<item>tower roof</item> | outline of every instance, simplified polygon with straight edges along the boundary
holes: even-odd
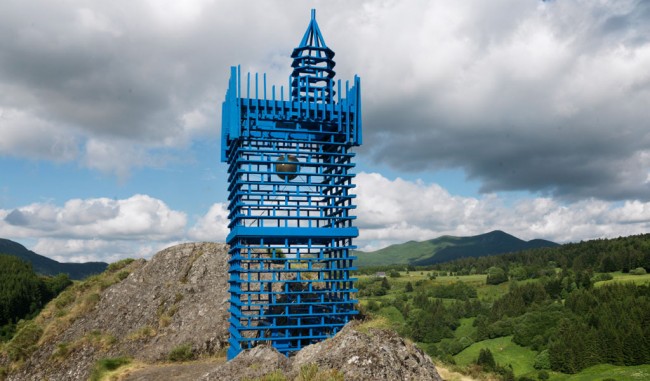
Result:
[[[293,58],[292,87],[292,97],[295,99],[329,102],[334,92],[331,88],[331,82],[335,74],[334,68],[335,64],[333,58],[335,54],[326,44],[316,20],[316,12],[312,8],[311,15],[311,19],[306,31],[298,47],[293,50],[291,57]]]

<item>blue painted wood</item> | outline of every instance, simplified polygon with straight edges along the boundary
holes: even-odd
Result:
[[[312,17],[299,46],[292,51],[292,69],[286,96],[284,86],[267,90],[266,76],[248,73],[243,78],[240,67],[232,67],[228,88],[222,108],[221,160],[228,165],[229,252],[230,334],[228,358],[232,360],[240,351],[262,343],[270,343],[285,355],[336,334],[356,313],[356,290],[351,272],[355,270],[352,239],[358,236],[358,230],[354,225],[354,154],[351,150],[362,142],[360,79],[355,75],[352,86],[334,80],[334,53],[326,44],[312,10]]]

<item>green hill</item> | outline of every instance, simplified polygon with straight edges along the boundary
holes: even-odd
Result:
[[[393,265],[398,264],[421,266],[453,260],[458,258],[487,256],[519,251],[536,248],[560,246],[556,243],[539,239],[524,241],[499,230],[475,236],[465,237],[444,236],[434,239],[421,242],[411,241],[401,244],[394,245],[372,252],[356,252],[358,259],[356,263],[358,267]]]
[[[27,249],[22,245],[16,242],[6,239],[0,239],[0,254],[5,254],[15,256],[31,264],[35,272],[42,275],[48,275],[53,276],[62,273],[67,274],[70,279],[78,280],[94,274],[98,274],[104,271],[109,264],[102,262],[74,263],[61,263],[41,255],[35,253]]]

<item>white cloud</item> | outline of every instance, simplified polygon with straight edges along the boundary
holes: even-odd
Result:
[[[348,79],[357,72],[363,79],[366,153],[379,162],[407,172],[461,167],[472,179],[480,181],[484,191],[519,190],[541,191],[571,199],[649,200],[648,173],[643,156],[650,152],[646,124],[650,99],[650,22],[650,6],[640,1],[559,1],[551,2],[508,0],[429,1],[410,0],[373,2],[317,2],[320,26],[330,47],[336,52],[338,78]],[[199,0],[176,2],[171,5],[149,0],[92,3],[74,0],[63,6],[48,1],[3,3],[0,7],[0,24],[8,26],[0,39],[0,108],[12,111],[21,122],[0,125],[7,142],[0,142],[0,155],[80,162],[84,166],[126,179],[133,168],[156,167],[183,159],[173,151],[188,149],[193,141],[209,136],[217,138],[220,112],[230,65],[242,64],[242,69],[269,73],[269,84],[284,85],[291,68],[289,54],[304,32],[312,3],[297,1],[267,1],[252,7],[246,2]]]
[[[0,209],[0,237],[18,240],[36,240],[35,244],[29,248],[39,254],[47,256],[61,262],[77,262],[98,261],[113,262],[123,258],[147,258],[159,251],[174,244],[186,241],[187,216],[183,212],[172,210],[162,201],[146,195],[137,194],[126,199],[116,200],[105,198],[83,199],[73,199],[60,206],[49,203],[35,203],[11,210]]]
[[[189,230],[188,235],[190,239],[198,241],[213,241],[224,242],[229,232],[228,225],[228,211],[225,203],[217,203],[212,205],[208,212],[198,220],[194,226]]]
[[[59,262],[85,262],[100,261],[110,263],[126,258],[148,258],[163,249],[185,241],[171,240],[160,240],[156,241],[148,240],[115,240],[98,238],[86,239],[70,239],[48,238],[40,238],[36,242],[30,249],[38,254],[47,256]]]
[[[0,102],[0,155],[51,160],[57,162],[72,161],[78,154],[78,138],[75,133],[64,127],[40,118],[22,110],[13,108],[3,108]]]
[[[116,200],[105,198],[83,199],[73,199],[60,206],[49,203],[35,203],[11,210],[0,209],[0,237],[20,240],[37,240],[29,249],[62,262],[106,261],[111,262],[124,258],[146,258],[167,247],[190,240],[195,241],[213,241],[224,242],[228,231],[227,209],[224,203],[216,203],[188,229],[186,213],[170,209],[163,201],[145,195],[135,195],[126,199]]]
[[[493,194],[477,198],[452,195],[438,184],[387,178],[379,174],[361,172],[356,177],[357,210],[360,237],[354,242],[363,250],[375,250],[392,244],[413,240],[421,241],[445,235],[466,236],[480,234],[494,230],[502,230],[526,240],[542,238],[560,242],[570,242],[598,238],[624,236],[650,231],[650,203],[635,201],[616,203],[592,199],[571,203],[560,203],[555,199],[543,197],[518,199],[514,202]],[[69,200],[62,206],[45,203],[35,203],[11,210],[0,209],[0,236],[11,239],[36,239],[36,244],[30,249],[60,261],[114,261],[125,257],[146,258],[167,246],[186,241],[224,241],[228,233],[228,212],[225,203],[214,203],[206,213],[188,226],[186,214],[171,209],[162,201],[146,195],[135,195],[124,200],[113,200],[105,198]]]
[[[502,230],[524,239],[544,238],[558,242],[567,242],[644,233],[650,230],[650,203],[632,201],[621,204],[592,199],[566,204],[544,197],[518,199],[512,207],[504,199],[494,195],[486,195],[479,198],[454,196],[436,184],[426,184],[421,181],[407,181],[399,178],[390,180],[377,173],[362,173],[356,176],[357,190],[357,212],[360,235],[356,243],[363,249],[374,250],[391,244],[414,240],[422,241],[446,234],[460,236],[481,234],[493,230]]]
[[[62,207],[46,203],[36,203],[9,211],[4,209],[0,215],[0,236],[11,237],[48,237],[64,239],[91,239],[96,236],[104,239],[127,240],[170,240],[183,237],[183,233],[187,220],[186,215],[182,212],[172,210],[163,202],[146,195],[135,195],[127,199],[117,200],[102,198],[81,200],[77,199],[69,200]]]
[[[150,146],[144,145],[125,139],[99,139],[91,138],[86,141],[83,159],[83,165],[89,168],[93,169],[106,173],[113,174],[123,182],[130,176],[131,170],[136,168],[151,167],[158,168],[162,167],[167,163],[173,160],[173,156],[168,153],[163,153],[157,152]]]

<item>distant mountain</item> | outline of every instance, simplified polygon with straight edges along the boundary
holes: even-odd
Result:
[[[421,266],[448,261],[464,257],[476,257],[494,255],[543,247],[554,247],[560,245],[550,241],[539,239],[525,241],[499,230],[480,235],[467,237],[444,236],[423,242],[410,241],[402,244],[397,244],[372,252],[355,252],[358,259],[355,264],[360,267],[400,264]]]
[[[27,249],[22,245],[16,242],[6,239],[0,239],[0,254],[6,254],[15,256],[27,262],[31,263],[35,272],[44,275],[56,275],[60,273],[66,273],[71,279],[78,280],[85,278],[90,275],[98,274],[102,272],[107,268],[108,264],[103,262],[73,263],[61,263],[41,255],[35,253]]]

